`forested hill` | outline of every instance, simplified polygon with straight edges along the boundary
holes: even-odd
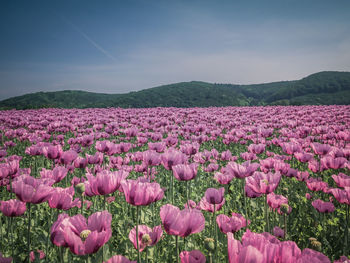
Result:
[[[0,102],[0,109],[25,109],[49,107],[62,108],[114,107],[130,108],[159,107],[198,107],[221,106],[274,105],[320,105],[343,104],[350,104],[350,72],[338,72],[331,71],[315,73],[300,80],[248,85],[222,84],[201,82],[197,81],[176,83],[124,94],[106,94],[72,90],[52,92],[41,92],[33,93],[7,99]]]

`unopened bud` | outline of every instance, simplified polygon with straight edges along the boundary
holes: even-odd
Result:
[[[75,186],[76,192],[80,195],[82,195],[85,191],[85,185],[84,183],[80,183]]]
[[[214,239],[210,238],[207,238],[203,241],[205,241],[205,247],[208,251],[213,252],[215,249]]]
[[[280,208],[281,212],[283,212],[285,214],[289,212],[289,205],[287,204],[281,204]]]

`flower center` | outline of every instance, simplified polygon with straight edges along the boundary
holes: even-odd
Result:
[[[143,235],[142,236],[141,240],[142,244],[143,244],[148,246],[152,244],[152,240],[149,234],[145,234]]]
[[[83,230],[80,234],[80,236],[83,242],[84,241],[85,241],[91,232],[90,230]]]

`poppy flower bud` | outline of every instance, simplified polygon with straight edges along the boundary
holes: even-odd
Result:
[[[85,192],[85,184],[84,183],[80,183],[75,186],[77,187],[75,187],[78,194],[81,195]]]
[[[203,241],[205,241],[205,247],[208,251],[213,252],[215,249],[214,239],[210,238],[207,238]]]
[[[321,246],[322,246],[321,242],[320,242],[315,238],[309,238],[310,242],[311,242],[311,246],[315,249],[319,251],[321,250]]]
[[[289,205],[287,204],[281,204],[280,209],[284,214],[288,213],[289,211]]]

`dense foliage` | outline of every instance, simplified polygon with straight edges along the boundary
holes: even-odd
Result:
[[[349,262],[342,255],[350,256],[349,228],[350,184],[350,106],[269,106],[264,107],[177,108],[123,109],[118,108],[100,109],[48,109],[17,111],[3,111],[0,117],[0,262],[27,262],[31,261],[62,262],[137,262],[247,262]]]
[[[215,84],[193,81],[162,86],[124,94],[103,94],[77,91],[40,92],[7,99],[0,102],[0,109],[9,109],[14,108],[18,109],[45,108],[55,107],[62,108],[85,108],[94,107],[103,108],[110,107],[133,108],[164,107],[198,107],[221,106],[245,106],[268,105],[346,105],[350,104],[350,72],[320,72],[297,81],[287,81],[261,84],[247,85]]]

